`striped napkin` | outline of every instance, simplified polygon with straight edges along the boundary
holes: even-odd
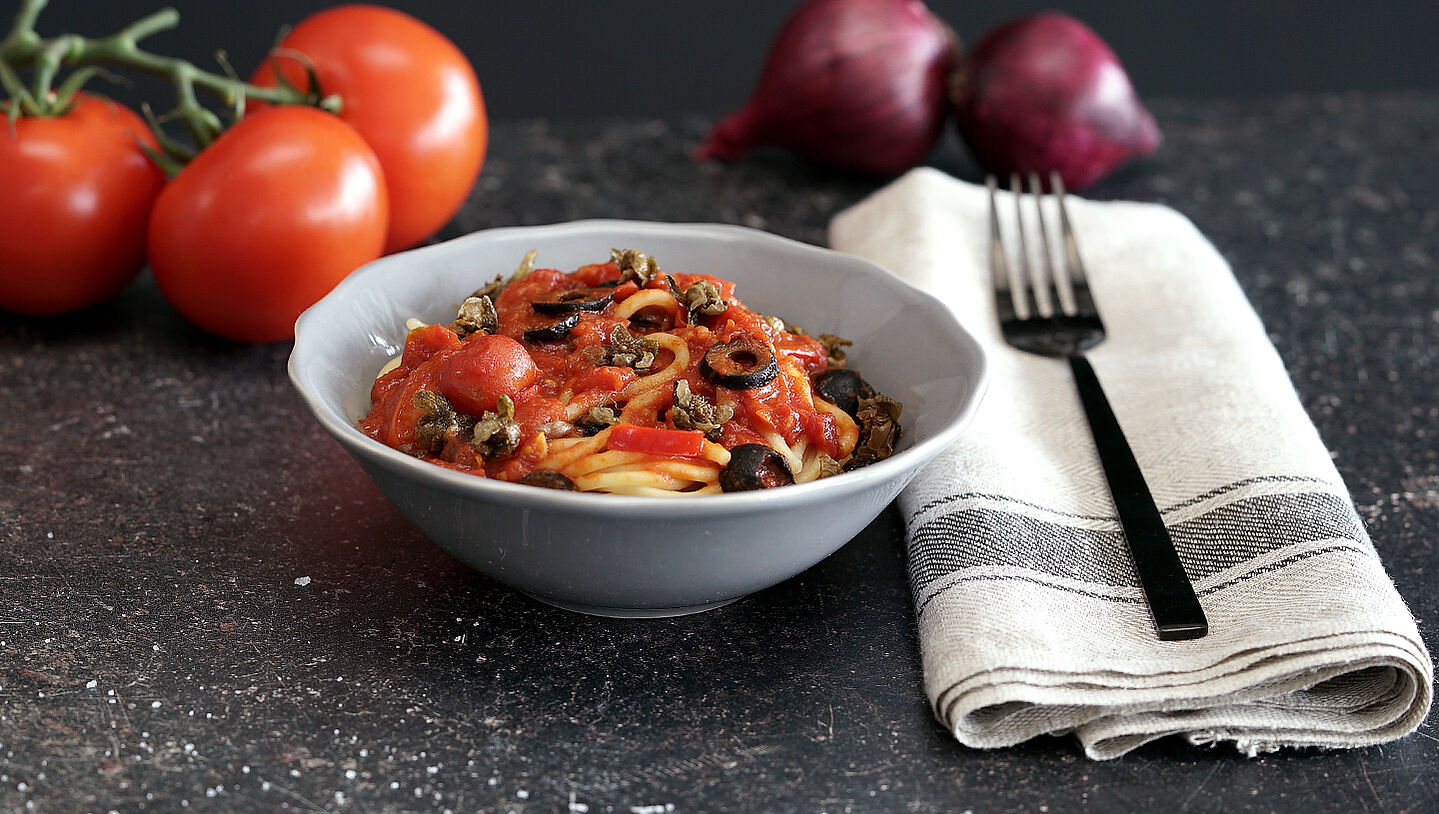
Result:
[[[946,301],[985,347],[993,366],[990,390],[964,437],[930,466],[900,498],[928,697],[938,718],[967,746],[990,748],[1013,745],[1042,734],[1074,733],[1090,758],[1111,759],[1158,737],[1179,734],[1196,744],[1231,742],[1250,754],[1290,746],[1357,747],[1402,737],[1423,722],[1432,701],[1433,664],[1411,615],[1388,577],[1325,447],[1297,398],[1280,359],[1222,257],[1184,216],[1158,205],[1070,200],[1070,212],[1109,339],[1089,356],[1139,461],[1210,622],[1207,638],[1165,643],[1155,637],[1067,364],[1011,350],[999,335],[990,284],[987,190],[919,168],[834,218],[829,235],[834,248],[866,257]]]

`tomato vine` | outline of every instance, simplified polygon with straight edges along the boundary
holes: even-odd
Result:
[[[36,23],[49,0],[23,0],[10,31],[0,41],[0,85],[9,96],[8,102],[0,102],[12,124],[20,116],[58,116],[71,106],[82,85],[107,66],[118,66],[170,79],[176,95],[175,107],[162,116],[149,115],[165,156],[155,156],[173,172],[227,128],[219,115],[199,102],[198,90],[214,95],[237,120],[244,114],[246,103],[252,100],[278,104],[304,104],[337,113],[343,104],[338,96],[322,96],[314,79],[305,90],[287,82],[265,87],[245,82],[228,73],[209,72],[186,60],[148,51],[139,44],[146,38],[179,25],[179,12],[167,7],[142,18],[109,35],[93,38],[66,33],[47,38],[37,32]],[[194,149],[165,136],[158,125],[164,121],[179,121],[194,142]],[[58,87],[55,83],[62,68],[76,68]],[[33,74],[28,85],[21,79],[20,70]]]

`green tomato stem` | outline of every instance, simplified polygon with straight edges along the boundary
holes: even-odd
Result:
[[[12,29],[4,42],[0,42],[0,50],[12,40],[19,41],[31,41],[39,39],[33,27],[39,14],[47,4],[47,0],[24,0],[16,15],[15,21]]]
[[[225,130],[221,117],[198,102],[197,88],[215,96],[238,118],[248,100],[258,100],[274,104],[304,104],[338,113],[342,102],[336,96],[319,97],[318,92],[302,90],[282,81],[273,87],[258,87],[234,77],[206,71],[183,59],[161,55],[143,49],[138,42],[156,33],[176,27],[180,15],[174,8],[164,8],[130,24],[114,34],[94,39],[66,33],[49,40],[36,34],[35,23],[48,0],[24,0],[11,30],[0,43],[0,83],[10,95],[12,111],[21,107],[28,115],[56,115],[67,109],[78,87],[67,81],[60,94],[51,94],[52,86],[60,68],[106,64],[120,66],[170,79],[176,93],[176,106],[157,121],[178,120],[201,149]],[[33,69],[32,83],[28,90],[19,84],[14,69]]]
[[[16,73],[4,60],[0,60],[0,85],[10,96],[9,101],[3,105],[11,133],[13,134],[15,123],[21,115],[38,115],[38,108],[30,94]]]

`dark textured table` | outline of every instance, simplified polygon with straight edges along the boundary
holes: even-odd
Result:
[[[0,811],[263,811],[267,810],[628,812],[755,811],[1435,811],[1439,806],[1439,732],[1432,721],[1403,742],[1348,752],[1289,751],[1252,758],[1164,739],[1115,762],[1090,763],[1066,737],[988,753],[960,748],[932,718],[922,693],[898,516],[892,509],[835,555],[787,583],[711,613],[664,621],[614,621],[580,616],[536,603],[468,570],[414,532],[305,412],[284,374],[288,346],[239,347],[188,328],[144,276],[115,302],[67,319],[0,319]],[[1439,95],[1283,99],[1270,103],[1154,104],[1168,140],[1159,154],[1108,179],[1093,196],[1164,201],[1190,215],[1230,261],[1265,322],[1431,649],[1439,567],[1439,365]],[[737,167],[697,166],[685,158],[708,124],[695,118],[669,121],[500,122],[474,198],[444,236],[495,226],[596,217],[737,222],[821,244],[831,215],[876,188],[767,150]],[[952,141],[933,156],[935,166],[972,179],[974,167]]]

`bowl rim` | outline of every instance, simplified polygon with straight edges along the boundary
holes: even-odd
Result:
[[[296,319],[294,344],[286,366],[293,385],[318,423],[351,453],[396,474],[412,477],[449,493],[538,510],[577,512],[602,516],[675,515],[706,517],[746,508],[753,512],[781,510],[811,503],[825,495],[832,499],[855,495],[917,469],[955,441],[971,421],[988,388],[991,366],[982,346],[942,301],[866,258],[745,226],[719,223],[679,223],[614,219],[584,219],[546,224],[494,227],[379,258],[355,270]],[[931,311],[958,343],[968,346],[976,367],[965,372],[973,379],[973,394],[954,416],[930,436],[870,466],[817,481],[773,489],[693,496],[657,497],[552,490],[480,477],[425,462],[376,441],[332,410],[307,377],[308,368],[321,361],[320,339],[309,329],[350,296],[350,292],[384,287],[370,286],[371,279],[389,275],[393,267],[420,255],[451,253],[470,243],[481,243],[521,232],[557,234],[590,231],[656,232],[673,238],[676,232],[700,238],[724,238],[771,244],[774,248],[847,262],[858,272],[883,279],[909,299]]]

